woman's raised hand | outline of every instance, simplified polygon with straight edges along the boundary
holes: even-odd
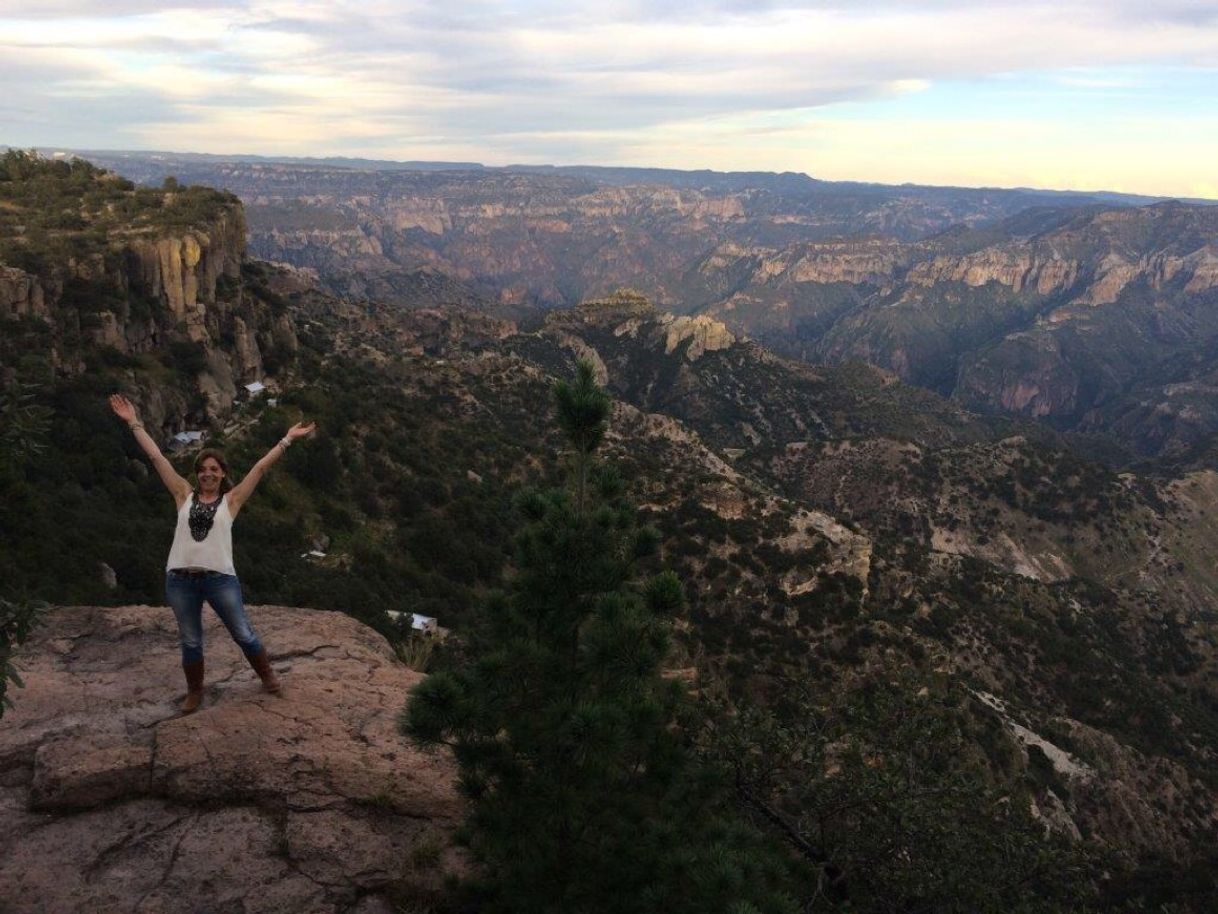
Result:
[[[113,412],[122,420],[129,425],[134,422],[138,421],[136,412],[134,407],[127,398],[119,394],[114,394],[109,397],[109,405]]]
[[[316,424],[311,422],[307,424],[301,423],[297,423],[288,430],[286,437],[293,441],[299,438],[307,436],[315,432]]]

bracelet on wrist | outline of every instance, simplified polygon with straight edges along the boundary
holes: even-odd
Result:
[[[143,429],[143,425],[137,421],[128,424],[129,429],[133,432],[140,429]]]
[[[277,443],[282,449],[286,451],[291,444],[291,439],[286,436]]]

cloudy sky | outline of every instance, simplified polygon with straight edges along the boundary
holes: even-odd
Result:
[[[405,2],[401,0],[180,0],[0,0],[0,145],[479,161],[485,163],[623,164],[689,168],[794,170],[829,179],[1116,190],[1218,198],[1218,0],[1119,0],[1082,2],[915,0],[911,2],[683,0],[583,3],[578,0]]]

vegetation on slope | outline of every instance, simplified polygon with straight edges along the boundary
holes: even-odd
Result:
[[[591,366],[583,363],[573,384],[557,387],[559,421],[574,454],[570,488],[527,493],[519,500],[522,526],[516,537],[516,572],[505,592],[485,604],[487,632],[464,669],[432,676],[415,689],[403,718],[403,730],[423,746],[451,745],[459,763],[461,784],[472,802],[468,838],[482,866],[475,888],[480,910],[506,912],[797,911],[789,863],[734,818],[718,783],[690,751],[677,724],[682,705],[682,684],[663,678],[672,621],[683,605],[681,583],[669,572],[638,581],[631,566],[656,547],[656,533],[637,526],[620,477],[609,467],[591,467],[609,416],[609,401],[594,383]]]
[[[160,189],[144,188],[80,159],[46,159],[29,152],[10,150],[0,156],[0,261],[37,275],[45,272],[50,266],[110,252],[116,235],[129,238],[203,226],[239,203],[233,195],[202,186],[181,187],[170,177]]]

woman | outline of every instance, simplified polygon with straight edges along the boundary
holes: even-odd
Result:
[[[178,624],[184,670],[188,691],[180,710],[186,715],[198,709],[203,697],[204,668],[201,611],[204,600],[212,607],[261,679],[265,691],[278,692],[280,687],[266,652],[246,617],[240,584],[233,565],[231,527],[240,510],[266,472],[296,439],[313,433],[315,424],[297,424],[253,467],[237,486],[232,486],[222,453],[206,448],[195,459],[194,468],[198,482],[197,490],[178,474],[140,423],[132,403],[117,393],[109,399],[111,409],[130,429],[174,498],[177,508],[177,525],[167,565],[166,592]]]

